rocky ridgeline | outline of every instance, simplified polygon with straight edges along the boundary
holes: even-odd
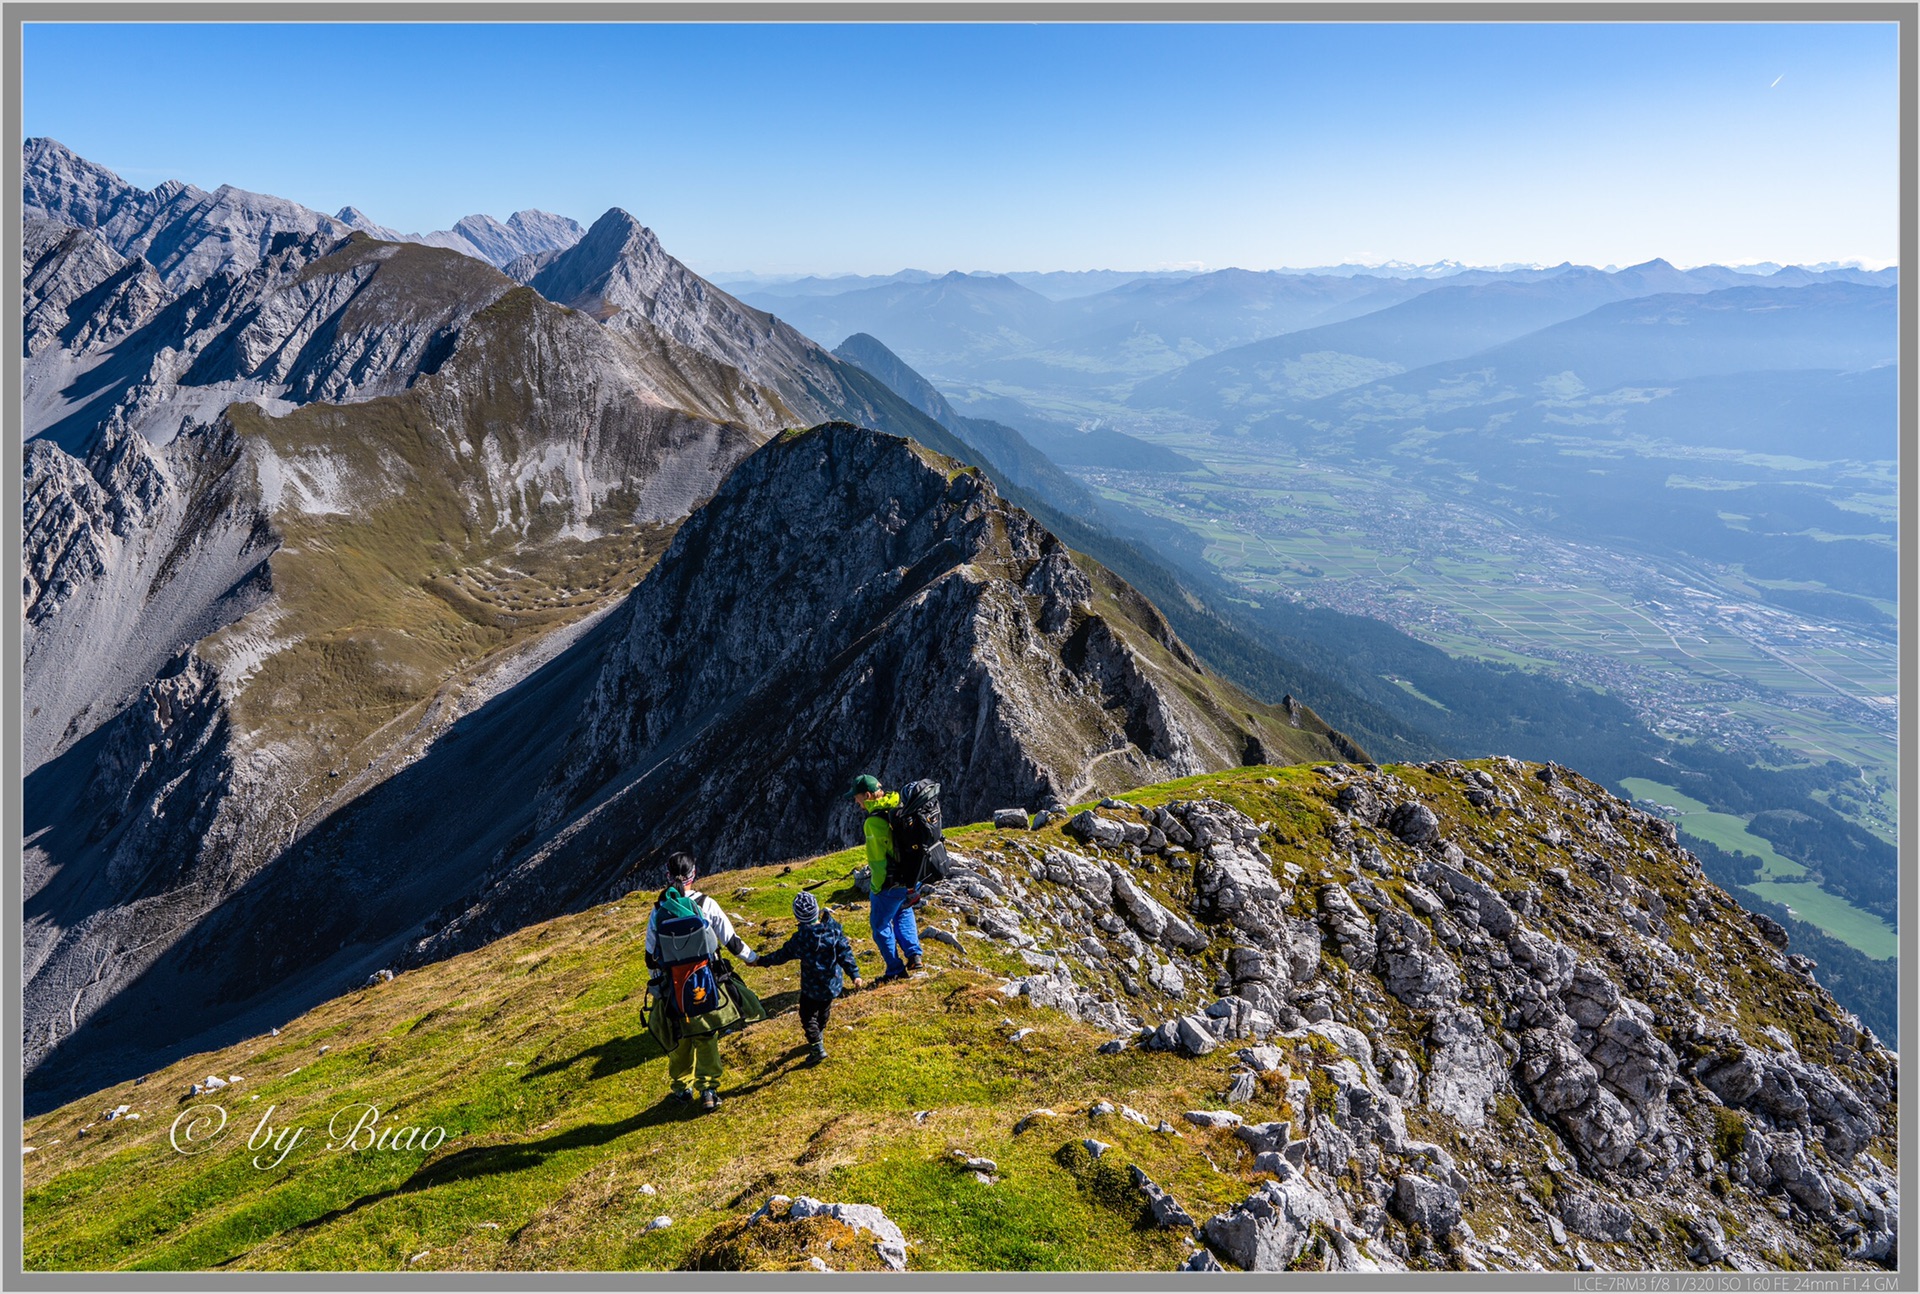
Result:
[[[30,221],[23,251],[29,358],[25,373],[26,432],[83,445],[100,428],[134,431],[163,444],[186,427],[213,422],[230,402],[252,400],[274,409],[316,401],[343,402],[399,392],[444,363],[466,321],[514,287],[502,274],[457,253],[373,242],[360,234],[349,240],[326,232],[278,234],[256,260],[223,269],[174,292],[143,259],[122,259],[98,232]]]
[[[36,138],[23,145],[23,196],[26,216],[97,231],[121,257],[145,259],[175,291],[226,269],[246,270],[266,256],[277,237],[319,234],[333,242],[350,231],[335,219],[285,199],[222,186],[211,193],[174,179],[144,191],[50,139]]]
[[[441,247],[500,266],[522,255],[550,254],[579,240],[581,227],[570,219],[539,211],[517,211],[504,223],[484,215],[467,216],[449,230],[407,236],[375,224],[352,206],[332,217],[289,200],[223,185],[210,193],[175,179],[145,191],[51,139],[35,137],[22,145],[25,215],[97,231],[121,256],[149,261],[173,288],[199,282],[224,269],[246,269],[263,257],[279,234],[320,234],[334,242],[357,229],[387,241],[406,241]]]
[[[482,213],[465,217],[448,230],[424,234],[404,234],[378,223],[356,208],[348,205],[333,217],[348,227],[387,242],[412,242],[454,250],[504,269],[524,260],[553,257],[578,241],[585,231],[572,219],[532,209],[514,212],[504,223]],[[525,282],[509,270],[510,276]]]
[[[1216,800],[1174,800],[1149,808],[1111,799],[1064,822],[1067,846],[1008,827],[964,851],[929,903],[923,931],[966,952],[981,940],[1016,950],[1030,968],[1004,990],[1116,1033],[1109,1046],[1173,1050],[1217,1069],[1224,1109],[1189,1113],[1192,1123],[1232,1128],[1256,1185],[1242,1205],[1201,1222],[1194,1267],[1389,1269],[1444,1266],[1509,1269],[1894,1265],[1896,1258],[1895,1057],[1820,987],[1774,923],[1747,913],[1706,880],[1670,825],[1563,770],[1500,759],[1405,768],[1317,767],[1309,785],[1269,778],[1264,822]],[[1156,1216],[1178,1206],[1141,1187]],[[972,928],[939,926],[943,910]]]
[[[687,523],[609,628],[614,638],[540,803],[539,838],[520,853],[503,855],[483,889],[438,918],[407,964],[444,956],[588,898],[621,893],[683,841],[720,860],[804,857],[859,830],[843,791],[849,770],[870,769],[896,786],[912,775],[936,777],[953,821],[981,820],[1010,799],[1055,804],[1111,789],[1237,766],[1251,741],[1275,752],[1326,758],[1334,749],[1323,724],[1255,703],[1205,672],[1142,599],[1103,601],[1091,576],[1050,531],[1004,500],[984,478],[903,439],[843,423],[781,435],[754,453]]]

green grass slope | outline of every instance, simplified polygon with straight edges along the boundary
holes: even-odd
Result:
[[[639,895],[526,929],[477,951],[329,1002],[270,1036],[189,1059],[31,1121],[26,1129],[28,1270],[673,1269],[693,1260],[701,1238],[742,1218],[773,1192],[876,1203],[912,1238],[912,1269],[1168,1269],[1190,1251],[1175,1234],[1140,1227],[1121,1154],[1200,1212],[1245,1197],[1250,1178],[1212,1172],[1189,1143],[1118,1119],[1078,1114],[1100,1098],[1134,1105],[1157,1120],[1218,1102],[1222,1070],[1163,1054],[1096,1055],[1105,1033],[999,994],[1000,973],[1026,973],[1006,955],[927,942],[928,977],[844,996],[832,1017],[827,1064],[804,1068],[795,967],[743,972],[777,1016],[723,1042],[725,1107],[709,1118],[667,1101],[664,1058],[644,1032],[642,940],[651,895]],[[874,977],[879,968],[845,850],[794,868],[753,868],[714,878],[713,891],[759,949],[792,933],[791,898],[804,885],[834,906]],[[168,1140],[176,1118],[214,1102],[227,1110],[227,1128],[202,1154],[179,1153]],[[436,1150],[368,1148],[349,1131],[372,1105],[375,1128],[446,1129]],[[984,1186],[951,1157],[954,1149],[996,1160],[999,1182]],[[1096,1134],[1121,1152],[1099,1162],[1061,1149]],[[284,1158],[257,1128],[308,1128]],[[194,1081],[239,1074],[242,1082],[195,1099],[182,1097]],[[1017,1137],[1012,1125],[1039,1106],[1063,1115]],[[125,1103],[141,1119],[106,1122],[100,1114]],[[1015,1044],[1004,1019],[1037,1031]],[[185,1121],[173,1135],[192,1150]]]

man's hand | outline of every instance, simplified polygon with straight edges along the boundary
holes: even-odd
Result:
[[[858,976],[852,977],[852,985],[856,990],[864,987],[864,982],[862,978]]]

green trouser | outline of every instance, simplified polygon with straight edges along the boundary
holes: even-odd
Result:
[[[717,1034],[682,1038],[668,1054],[668,1075],[674,1091],[681,1092],[689,1090],[686,1080],[689,1070],[693,1073],[697,1086],[703,1090],[717,1090],[722,1072],[722,1062]]]

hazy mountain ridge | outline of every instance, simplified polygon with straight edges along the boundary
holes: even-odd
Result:
[[[1896,271],[1787,269],[1763,276],[1710,265],[1682,271],[1659,259],[1609,272],[1576,265],[1474,269],[1450,265],[1415,274],[1339,266],[1335,271],[1244,271],[1129,275],[1097,292],[1029,291],[1061,276],[903,273],[875,284],[856,279],[806,281],[806,291],[786,293],[778,284],[744,289],[754,304],[779,313],[811,334],[831,339],[867,332],[937,380],[1125,399],[1136,382],[1135,405],[1168,382],[1183,382],[1201,395],[1211,386],[1238,384],[1182,368],[1248,345],[1262,348],[1224,366],[1241,370],[1262,363],[1266,350],[1297,364],[1299,352],[1328,351],[1341,359],[1328,371],[1309,374],[1310,397],[1378,377],[1346,355],[1409,368],[1494,345],[1613,300],[1665,292],[1704,292],[1736,286],[1795,287],[1827,281],[1887,285]],[[1426,315],[1404,313],[1379,320],[1387,335],[1378,337],[1362,322],[1435,291],[1447,293]],[[1292,347],[1272,340],[1350,322],[1356,327],[1331,332],[1323,345]],[[1391,356],[1413,345],[1404,361]],[[1492,317],[1474,307],[1495,306]]]
[[[1741,517],[1724,519],[1726,497],[1670,488],[1667,480],[1692,446],[1792,449],[1866,461],[1891,461],[1896,449],[1894,288],[1828,281],[1795,288],[1732,288],[1685,296],[1664,294],[1615,303],[1500,346],[1338,393],[1254,423],[1255,433],[1289,439],[1332,436],[1354,449],[1374,453],[1419,426],[1427,438],[1419,452],[1431,463],[1467,463],[1511,507],[1540,507],[1551,524],[1723,562],[1739,562],[1761,578],[1818,579],[1841,592],[1893,598],[1896,561],[1892,524],[1837,508],[1815,488],[1784,493],[1761,482],[1744,483]],[[1565,473],[1560,444],[1605,435],[1620,447],[1587,470],[1573,489]]]
[[[1286,333],[1278,337],[1213,353],[1165,376],[1140,383],[1127,402],[1139,408],[1170,407],[1230,422],[1248,418],[1279,405],[1304,401],[1366,384],[1370,368],[1377,379],[1473,354],[1585,314],[1604,305],[1659,292],[1711,292],[1716,285],[1685,276],[1660,261],[1611,275],[1572,266],[1543,279],[1438,285],[1412,299],[1348,320]]]

